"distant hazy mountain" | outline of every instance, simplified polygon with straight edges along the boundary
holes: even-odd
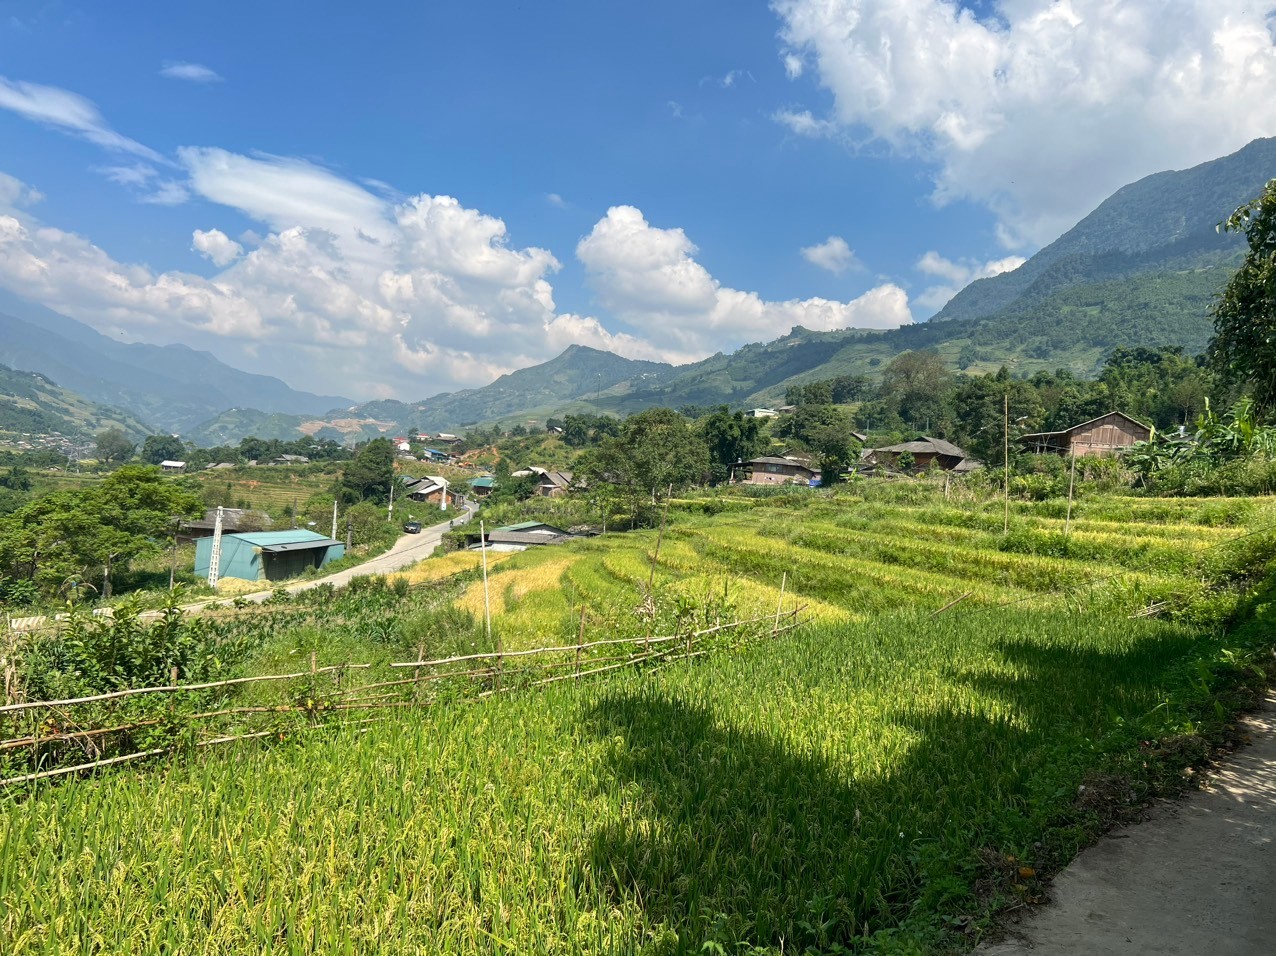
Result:
[[[119,427],[135,440],[151,433],[151,429],[128,412],[94,403],[75,393],[61,387],[39,373],[18,371],[0,364],[0,432],[8,436],[61,434],[69,438],[88,438],[110,427]]]
[[[320,396],[295,390],[276,378],[243,372],[223,363],[210,354],[180,345],[161,346],[118,342],[66,316],[0,292],[0,362],[21,370],[38,372],[93,401],[123,408],[160,430],[183,433],[220,412],[233,407],[253,407],[281,413],[317,414],[337,406],[349,406],[353,402],[340,396]]]

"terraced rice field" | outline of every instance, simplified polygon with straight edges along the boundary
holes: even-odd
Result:
[[[1130,614],[1162,606],[1169,615],[1216,615],[1238,547],[1276,540],[1276,534],[1254,533],[1276,522],[1276,508],[1259,498],[1222,503],[1109,498],[1077,504],[1070,522],[1054,503],[1038,506],[1017,504],[1006,536],[1000,503],[964,508],[935,505],[883,505],[848,496],[795,511],[760,504],[734,508],[711,518],[674,511],[660,549],[654,586],[662,605],[723,612],[723,601],[744,617],[776,610],[783,585],[789,602],[800,601],[816,621],[851,620],[899,607],[933,611],[957,599],[972,606],[1022,605],[1040,609],[1083,606]],[[650,530],[524,553],[491,568],[490,583],[495,624],[510,647],[525,646],[573,634],[581,607],[604,629],[633,631],[651,572],[658,534]],[[482,582],[474,581],[457,604],[480,618],[483,612]]]
[[[595,638],[776,609],[781,598],[806,605],[814,623],[790,635],[614,678],[398,712],[375,723],[337,726],[285,746],[252,743],[163,765],[73,781],[0,803],[0,934],[9,953],[371,953],[722,954],[953,952],[979,938],[989,908],[1039,893],[1038,875],[1066,861],[1098,828],[1103,808],[1076,798],[1083,780],[1118,780],[1138,798],[1180,776],[1189,745],[1226,710],[1216,697],[1270,646],[1270,620],[1225,632],[1223,615],[1239,607],[1275,553],[1267,502],[1083,501],[1066,536],[1056,504],[1016,506],[1009,535],[1002,535],[1000,505],[884,504],[848,496],[803,507],[741,504],[712,517],[675,509],[659,551],[656,620],[641,614],[657,533],[616,535],[507,557],[489,566],[492,600],[507,647],[561,641],[581,620]],[[483,605],[473,556],[452,556],[409,573],[424,587],[457,573],[455,606],[477,613]],[[288,635],[281,630],[272,644],[283,659]]]

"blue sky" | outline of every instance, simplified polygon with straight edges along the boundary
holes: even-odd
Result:
[[[104,4],[10,1],[0,11],[0,286],[128,339],[198,345],[241,367],[274,373],[299,387],[409,399],[485,381],[579,342],[639,357],[684,361],[784,333],[791,325],[887,327],[926,318],[969,279],[1013,267],[1124,183],[1160,169],[1194,165],[1276,130],[1276,61],[1264,17],[1239,0],[1170,0],[1131,0],[1116,11],[1101,0],[1008,0],[961,9],[938,0],[808,0],[615,3]]]

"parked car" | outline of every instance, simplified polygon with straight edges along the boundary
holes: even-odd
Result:
[[[420,522],[412,521],[404,524],[403,529],[405,533],[414,534],[422,532],[422,526]]]

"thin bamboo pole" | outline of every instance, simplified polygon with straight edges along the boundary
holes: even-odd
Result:
[[[159,693],[188,692],[249,683],[298,679],[311,675],[310,671],[288,674],[255,676],[194,684],[158,686],[127,689],[95,695],[51,701],[28,701],[0,706],[0,713],[46,707],[55,707],[112,700],[132,696]],[[320,668],[314,673],[324,673],[344,669],[369,669],[373,664],[340,664]]]
[[[1065,524],[1065,539],[1070,535],[1070,525],[1073,502],[1074,492],[1076,458],[1075,447],[1071,448],[1070,463],[1070,471],[1068,495],[1067,510]]]
[[[775,620],[772,631],[773,638],[778,632],[780,619],[787,583],[787,570],[782,574],[782,585],[780,591],[779,599],[775,615]]]
[[[1008,406],[1008,389],[1003,398],[1004,420],[1004,437],[1003,460],[1004,482],[1004,511],[1003,534],[1008,534],[1009,509],[1009,429]]]
[[[952,601],[951,601],[935,611],[930,616],[933,618],[955,606],[971,596],[976,592],[968,591]]]

